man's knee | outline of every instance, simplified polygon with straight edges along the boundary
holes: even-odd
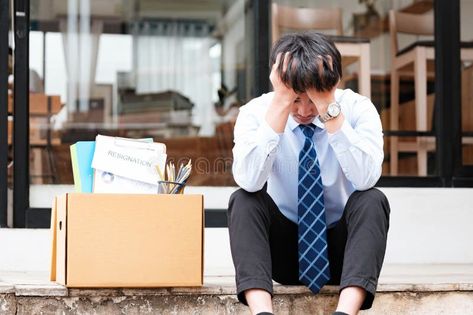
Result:
[[[241,188],[232,193],[229,200],[228,215],[229,225],[231,221],[233,216],[237,216],[241,215],[250,216],[255,215],[262,211],[266,210],[267,206],[267,194],[265,190],[261,190],[256,192],[248,192]]]
[[[229,205],[233,204],[235,201],[238,202],[242,199],[245,198],[247,198],[250,193],[241,188],[239,188],[231,194],[229,201]]]
[[[348,210],[351,212],[356,212],[358,216],[361,216],[369,219],[370,220],[381,220],[389,223],[390,207],[387,198],[384,193],[379,190],[375,188],[370,189],[365,191],[357,191],[352,194],[349,199],[347,203]]]
[[[253,193],[248,192],[241,188],[239,188],[239,189],[232,193],[229,200],[229,212],[231,212],[235,206],[238,208],[242,206],[252,202],[253,200],[257,198],[257,193],[259,192]]]

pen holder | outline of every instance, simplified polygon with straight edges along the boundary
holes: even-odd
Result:
[[[186,184],[172,181],[158,181],[158,189],[157,193],[160,194],[183,194],[185,186],[185,185]]]

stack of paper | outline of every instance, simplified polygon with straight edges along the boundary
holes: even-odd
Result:
[[[167,158],[165,145],[161,143],[154,143],[152,139],[132,139],[113,137],[98,135],[95,142],[79,142],[71,146],[71,153],[76,191],[83,192],[106,193],[149,193],[153,194],[157,193],[158,181],[163,179],[156,173],[156,167],[164,168]]]

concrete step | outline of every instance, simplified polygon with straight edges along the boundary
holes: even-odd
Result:
[[[236,301],[233,276],[206,276],[203,288],[114,289],[69,289],[48,281],[48,275],[44,272],[10,272],[0,271],[0,314],[14,315],[27,314],[201,314],[249,314],[249,309]],[[471,314],[473,307],[473,265],[424,265],[386,265],[383,269],[376,299],[372,309],[360,314]],[[275,314],[330,314],[336,308],[338,288],[334,286],[325,286],[319,295],[313,295],[303,286],[284,286],[275,284],[275,296],[274,300]]]

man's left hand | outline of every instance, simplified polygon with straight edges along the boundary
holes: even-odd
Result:
[[[327,111],[328,105],[335,101],[335,91],[337,87],[336,85],[331,91],[325,91],[321,92],[314,89],[307,90],[307,94],[311,101],[315,105],[319,115],[324,115]],[[325,123],[326,130],[330,133],[334,133],[338,131],[341,127],[344,121],[343,111],[339,116],[326,122]]]

